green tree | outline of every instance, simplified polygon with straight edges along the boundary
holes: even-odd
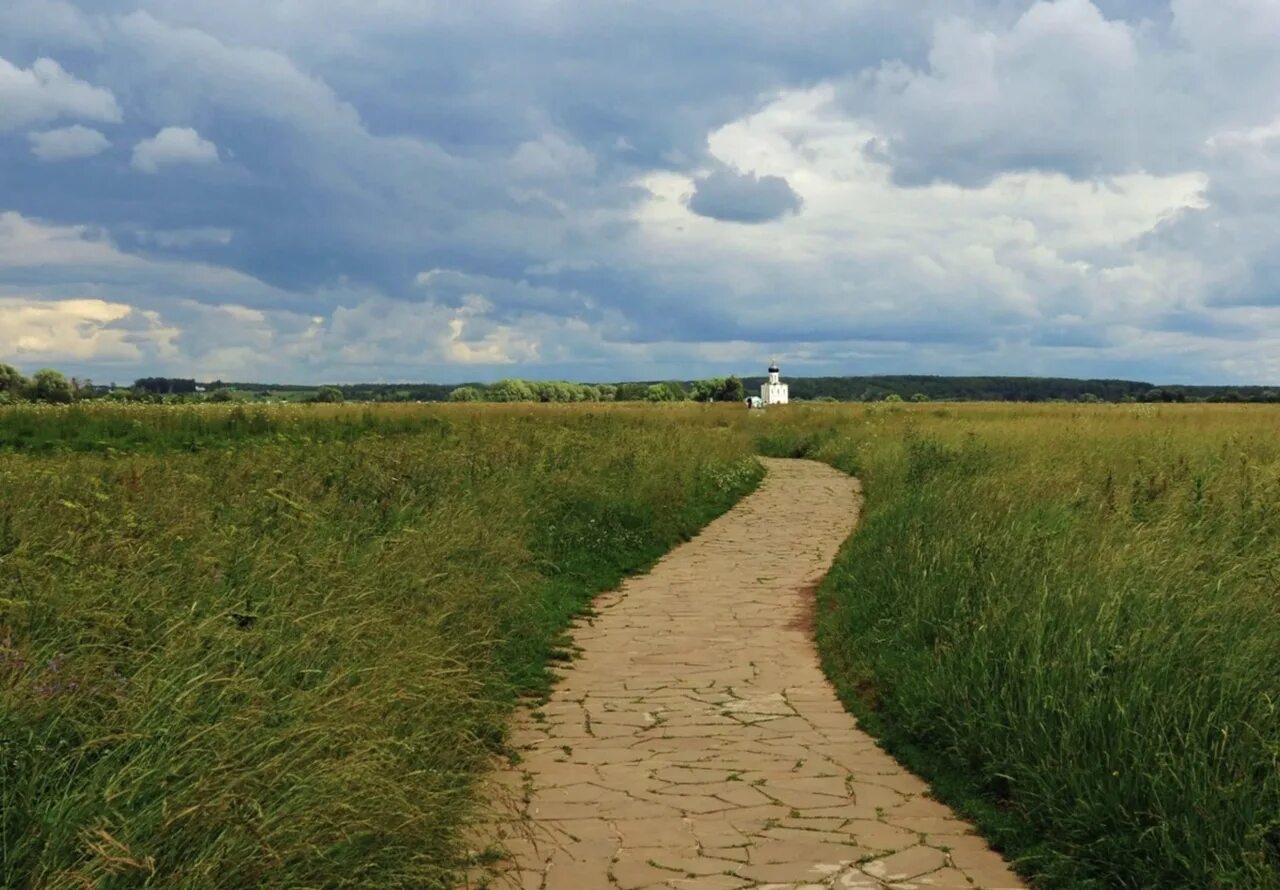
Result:
[[[37,401],[66,404],[73,401],[74,393],[70,383],[64,375],[53,369],[46,368],[37,371],[32,380],[30,387],[30,393],[32,398]]]
[[[18,370],[11,365],[0,363],[0,403],[17,401],[25,397],[29,382]]]
[[[734,374],[723,380],[716,397],[718,401],[735,402],[742,402],[745,398],[745,389],[741,379]]]
[[[538,400],[542,402],[566,403],[584,400],[585,395],[581,386],[572,383],[561,381],[540,381],[532,384]]]
[[[745,397],[744,387],[740,379],[734,375],[726,378],[710,378],[693,382],[687,393],[687,397],[692,400],[701,402],[714,401],[726,401],[735,402],[742,401]],[[683,389],[679,383],[674,385]],[[677,396],[684,399],[686,396]]]
[[[225,403],[233,401],[234,397],[232,391],[226,388],[218,388],[209,394],[208,399],[211,402]]]
[[[340,403],[344,401],[344,395],[341,389],[335,386],[321,386],[311,401],[319,403]]]
[[[722,400],[722,391],[725,385],[725,378],[710,378],[702,380],[694,381],[688,391],[688,398],[694,401],[703,402]]]
[[[449,394],[448,399],[452,402],[477,402],[484,400],[484,394],[481,389],[475,386],[465,385],[453,389]]]
[[[901,395],[894,393],[890,393],[882,400],[885,402],[900,403],[904,401]]]
[[[488,388],[486,392],[486,398],[493,402],[533,401],[537,398],[535,391],[526,381],[516,378],[508,378],[498,381]]]
[[[655,383],[648,386],[646,391],[645,400],[652,402],[665,402],[674,400],[670,389],[663,383]]]
[[[919,403],[924,402],[928,402],[929,398],[925,393],[918,392],[913,394],[910,401]]]

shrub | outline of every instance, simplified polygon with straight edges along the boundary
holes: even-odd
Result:
[[[56,370],[46,368],[37,371],[32,379],[28,390],[31,398],[37,401],[52,403],[68,404],[74,400],[74,390],[66,377]]]
[[[470,385],[465,385],[453,389],[449,394],[449,401],[454,402],[478,402],[484,400],[484,394],[480,388]]]
[[[508,378],[500,380],[486,389],[485,396],[487,400],[495,402],[534,401],[536,397],[535,391],[527,382],[519,379]]]
[[[24,396],[29,384],[25,377],[11,365],[0,363],[0,399],[7,403],[20,400]]]

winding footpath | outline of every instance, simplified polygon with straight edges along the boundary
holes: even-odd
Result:
[[[927,786],[879,749],[842,707],[821,671],[809,629],[813,587],[855,525],[860,498],[855,480],[815,461],[767,460],[768,475],[760,488],[642,576],[595,600],[596,612],[573,631],[579,654],[543,708],[520,716],[512,741],[522,760],[493,774],[491,796],[500,815],[484,831],[510,858],[470,874],[467,886],[535,890],[806,888],[1020,888],[1024,886],[971,827],[929,796]]]

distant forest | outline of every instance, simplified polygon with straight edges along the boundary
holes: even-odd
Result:
[[[1280,387],[1161,385],[1138,381],[1039,377],[974,377],[907,375],[858,376],[785,378],[793,400],[880,401],[892,396],[907,401],[1004,401],[1027,402],[1065,401],[1220,402],[1280,402]],[[455,392],[464,387],[478,391],[482,396],[495,387],[507,387],[520,381],[504,381],[497,384],[357,384],[336,386],[346,400],[391,401],[448,401]],[[675,393],[683,390],[691,396],[706,390],[706,381],[684,380],[588,384],[614,400],[645,400],[658,384]],[[304,395],[316,391],[316,386],[288,386],[254,383],[220,383],[208,385],[249,392]],[[765,377],[747,377],[740,379],[746,392],[757,392]]]
[[[29,380],[10,365],[0,364],[0,404],[18,401],[67,402],[98,398],[150,402],[255,401],[333,402],[350,401],[400,402],[409,401],[577,402],[637,401],[735,401],[758,391],[764,377],[586,383],[510,378],[490,383],[437,384],[375,383],[336,385],[290,385],[250,382],[201,382],[188,378],[147,377],[135,381],[131,387],[103,386],[86,379],[68,378],[52,369],[42,369]],[[1280,387],[1159,385],[1139,381],[1037,377],[973,377],[906,375],[787,378],[792,401],[874,402],[878,401],[1143,402],[1280,402]]]
[[[908,401],[919,393],[931,401],[1010,401],[1031,402],[1054,401],[1124,401],[1181,402],[1185,401],[1280,402],[1280,387],[1248,386],[1227,386],[1158,385],[1138,381],[1041,377],[970,377],[903,375],[793,378],[789,380],[791,397],[805,399],[833,398],[839,401],[877,401],[894,394]],[[747,389],[757,388],[766,378],[754,377],[743,380]]]

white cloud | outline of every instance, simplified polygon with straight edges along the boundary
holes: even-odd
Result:
[[[1235,164],[1262,163],[1280,164],[1280,117],[1268,123],[1243,129],[1230,129],[1215,134],[1206,140],[1205,145],[1210,154],[1224,157]]]
[[[354,365],[434,363],[444,362],[497,365],[536,360],[539,352],[537,337],[521,325],[498,322],[489,317],[491,306],[483,296],[469,293],[457,307],[431,301],[407,302],[392,300],[380,295],[367,295],[360,301],[336,307],[324,333],[324,342],[342,362]]]
[[[52,162],[80,159],[95,156],[110,147],[110,141],[99,131],[78,124],[69,127],[28,134],[33,154],[41,161]]]
[[[98,267],[128,266],[135,263],[134,259],[118,251],[101,233],[88,226],[70,226],[48,225],[32,220],[12,211],[0,212],[0,270],[61,266]]]
[[[909,188],[895,184],[888,166],[860,149],[878,136],[873,123],[845,118],[830,87],[783,95],[760,112],[716,130],[708,139],[712,154],[726,165],[786,178],[804,201],[805,212],[761,227],[722,227],[691,212],[683,200],[695,183],[683,174],[653,174],[642,180],[652,198],[638,210],[639,233],[633,252],[651,258],[667,291],[729,294],[720,300],[735,328],[758,338],[790,339],[824,333],[834,339],[899,339],[918,343],[956,338],[970,342],[1031,337],[1039,326],[1084,317],[1096,329],[1139,321],[1191,297],[1188,269],[1169,257],[1144,250],[1141,240],[1168,222],[1206,206],[1206,176],[1196,171],[1161,176],[1130,174],[1098,182],[1078,182],[1058,173],[1011,173],[972,189],[946,184]],[[772,298],[776,294],[804,295],[802,301]]]
[[[0,132],[17,131],[67,117],[112,123],[121,121],[121,112],[113,94],[108,90],[88,84],[65,71],[57,61],[49,58],[38,58],[29,69],[21,69],[0,56]]]
[[[1090,0],[1040,0],[1005,28],[969,18],[941,17],[935,22],[926,66],[918,68],[896,59],[850,80],[843,98],[854,114],[875,119],[899,178],[918,184],[941,178],[973,185],[1010,170],[1061,170],[1075,176],[1130,171],[1152,141],[1136,137],[1150,121],[1149,93],[1138,85],[1143,76],[1137,28],[1126,22],[1106,19]]]
[[[36,297],[0,296],[0,312],[5,322],[0,328],[0,354],[22,363],[36,364],[61,362],[69,360],[107,362],[140,362],[172,351],[172,341],[178,331],[164,326],[155,312],[141,312],[127,304],[92,298],[52,300]]]
[[[201,165],[216,164],[220,159],[217,147],[212,142],[205,139],[194,129],[186,127],[166,127],[158,132],[156,136],[138,143],[133,150],[132,166],[139,171],[151,174],[157,173],[164,167],[178,165]]]
[[[533,308],[507,320],[495,317],[493,303],[474,288],[486,284],[443,269],[424,273],[418,279],[429,290],[446,281],[455,287],[446,294],[408,303],[365,288],[344,288],[303,295],[278,290],[233,270],[201,263],[150,259],[126,254],[93,227],[49,225],[7,211],[0,216],[0,353],[24,365],[76,362],[132,365],[138,370],[228,378],[263,377],[283,380],[305,367],[326,378],[368,378],[361,368],[458,364],[493,367],[538,360],[543,340],[580,327]],[[37,274],[47,280],[41,286],[4,285],[5,280]],[[285,308],[288,303],[309,303],[306,310]]]

